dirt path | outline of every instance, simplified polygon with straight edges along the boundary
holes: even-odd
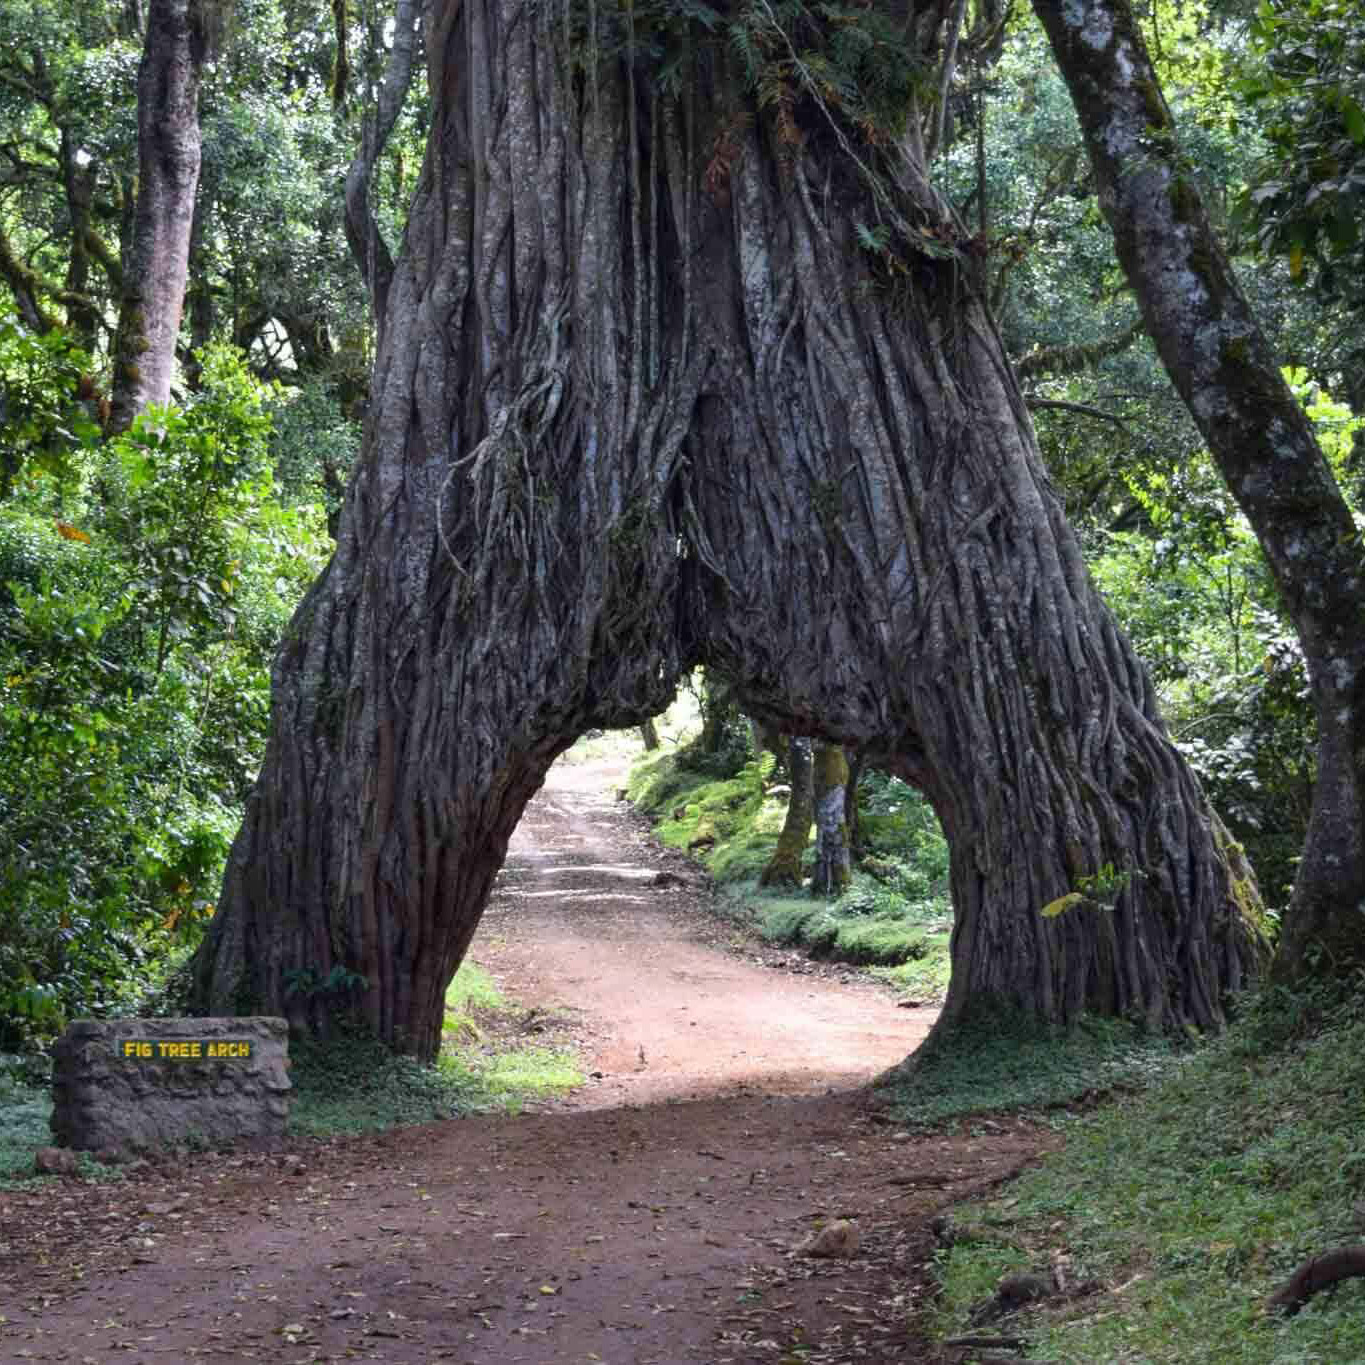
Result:
[[[0,1362],[458,1361],[468,1365],[673,1365],[738,1362],[928,1361],[931,1353],[905,1331],[925,1284],[929,1218],[944,1205],[1003,1179],[1048,1141],[1029,1125],[1001,1121],[989,1135],[913,1139],[862,1106],[856,1086],[913,1047],[929,1022],[866,985],[781,970],[782,958],[749,946],[700,909],[687,867],[654,850],[625,811],[595,793],[601,772],[561,768],[528,813],[474,953],[527,1005],[568,1011],[597,1080],[547,1113],[463,1120],[328,1144],[298,1140],[270,1153],[204,1155],[149,1167],[124,1186],[58,1182],[37,1190],[0,1193]],[[862,1246],[851,1259],[813,1260],[794,1253],[804,1238],[829,1218],[856,1218]]]
[[[702,906],[707,897],[697,866],[686,856],[662,849],[625,805],[612,800],[622,765],[601,762],[558,765],[522,820],[470,955],[495,973],[507,994],[527,1006],[570,1013],[595,1079],[569,1102],[570,1108],[597,1108],[731,1094],[808,1095],[858,1086],[913,1051],[928,1033],[935,1011],[896,1009],[894,997],[851,968],[818,966],[796,953],[764,948]]]

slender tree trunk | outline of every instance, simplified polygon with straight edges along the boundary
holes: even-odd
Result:
[[[700,752],[709,755],[718,754],[724,746],[726,730],[736,716],[737,710],[732,692],[725,683],[709,673],[704,673],[700,684],[699,702],[702,724],[696,743]]]
[[[200,167],[200,138],[197,109],[200,68],[205,55],[203,0],[149,0],[144,47],[138,81],[138,130],[139,172],[131,242],[123,264],[123,290],[115,350],[109,425],[111,432],[124,431],[149,403],[168,403],[186,286],[194,203]]]
[[[839,896],[848,886],[851,865],[846,813],[846,798],[849,776],[849,767],[843,750],[839,745],[820,742],[813,747],[813,784],[817,835],[812,894],[831,898]]]
[[[1288,980],[1317,971],[1346,973],[1365,962],[1361,912],[1365,907],[1365,558],[1349,509],[1231,269],[1177,146],[1174,125],[1127,0],[1033,0],[1073,96],[1120,259],[1141,303],[1145,324],[1237,502],[1254,529],[1303,647],[1317,717],[1317,779],[1305,848],[1283,930],[1275,971]]]
[[[844,822],[846,827],[848,847],[852,857],[857,858],[863,848],[863,843],[858,796],[858,790],[866,765],[865,755],[860,751],[855,751],[849,763],[849,774],[845,789]]]
[[[772,856],[760,877],[760,885],[771,888],[800,888],[803,880],[802,862],[815,814],[815,803],[811,740],[792,736],[788,746],[790,789],[784,824]]]
[[[88,243],[92,230],[91,214],[94,191],[94,168],[88,154],[78,147],[67,128],[62,128],[60,134],[60,158],[70,225],[71,242],[66,279],[68,325],[79,345],[88,352],[93,352],[98,338],[99,310],[90,295],[90,256]]]
[[[953,850],[954,968],[946,1019],[1002,1004],[1062,1022],[1086,1009],[1135,1014],[1155,1027],[1218,1026],[1224,997],[1259,965],[1255,883],[1231,875],[1209,807],[1157,718],[1148,678],[1094,592],[1039,459],[1027,413],[980,292],[959,227],[913,157],[829,110],[813,87],[764,105],[729,57],[734,45],[696,31],[680,84],[663,89],[633,53],[635,9],[525,7],[519,0],[441,0],[427,32],[433,108],[427,158],[392,284],[362,457],[344,503],[334,561],[299,609],[275,666],[272,738],[194,975],[200,1008],[270,1008],[318,1028],[317,1007],[284,996],[284,972],[342,964],[368,981],[362,1007],[380,1038],[427,1057],[438,1047],[444,990],[473,934],[513,826],[553,757],[586,728],[636,724],[662,709],[688,668],[713,665],[750,715],[881,755],[931,796]],[[1042,918],[1038,911],[1106,862],[1134,872],[1113,913]],[[885,251],[866,227],[894,217],[922,247]],[[920,32],[940,32],[947,7],[916,17]]]
[[[655,722],[652,717],[644,719],[639,728],[642,742],[646,752],[653,752],[659,750],[660,742]]]

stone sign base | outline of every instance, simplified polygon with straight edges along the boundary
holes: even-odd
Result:
[[[142,1149],[189,1140],[220,1142],[243,1138],[283,1135],[288,1115],[288,1026],[283,1018],[257,1016],[237,1018],[75,1020],[53,1048],[53,1089],[55,1106],[50,1122],[57,1144],[83,1150]]]

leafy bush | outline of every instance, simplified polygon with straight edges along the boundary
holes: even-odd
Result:
[[[167,955],[196,941],[208,916],[245,791],[264,748],[269,662],[288,615],[326,551],[318,510],[281,508],[274,495],[263,390],[228,349],[214,347],[201,356],[203,388],[185,407],[151,410],[118,438],[99,448],[68,428],[52,428],[65,445],[57,465],[29,462],[10,499],[0,502],[0,1050],[36,1046],[73,1016],[131,1008],[140,994],[160,980]],[[8,416],[32,426],[32,411],[62,412],[70,366],[49,364],[49,352],[5,346],[0,330],[0,378],[29,396]],[[0,446],[24,436],[0,424]]]

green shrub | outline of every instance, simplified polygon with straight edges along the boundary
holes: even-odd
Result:
[[[216,347],[202,355],[203,388],[184,406],[148,411],[125,434],[98,448],[54,424],[43,439],[67,441],[60,462],[30,460],[0,511],[0,1050],[40,1046],[72,1016],[128,1009],[160,978],[167,955],[196,942],[209,915],[242,800],[261,760],[268,712],[269,666],[286,619],[325,555],[319,512],[282,508],[274,496],[263,391],[233,352]],[[0,411],[0,443],[30,440],[37,376],[23,405]],[[0,329],[0,380],[14,388],[16,356]]]

